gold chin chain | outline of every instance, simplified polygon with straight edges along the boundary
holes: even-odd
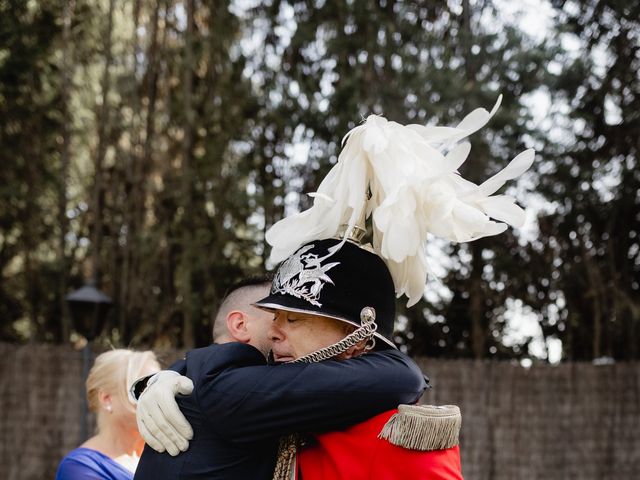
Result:
[[[353,332],[334,344],[320,349],[299,358],[290,363],[315,363],[333,358],[343,353],[351,347],[367,339],[366,351],[371,350],[375,345],[375,340],[374,335],[377,329],[377,325],[375,321],[376,315],[374,307],[364,307],[360,312],[361,325]]]

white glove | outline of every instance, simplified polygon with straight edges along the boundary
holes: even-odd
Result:
[[[166,370],[153,375],[149,380],[144,391],[139,397],[136,414],[137,423],[140,434],[148,445],[155,450],[161,453],[166,450],[170,455],[175,456],[182,451],[186,451],[193,436],[192,428],[180,410],[174,397],[178,394],[189,395],[194,390],[193,382],[188,378],[174,371]]]

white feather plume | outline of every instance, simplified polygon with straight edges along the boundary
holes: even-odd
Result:
[[[344,147],[337,162],[313,194],[314,204],[308,210],[288,217],[274,224],[266,233],[266,240],[272,246],[271,261],[281,262],[307,242],[334,237],[347,224],[346,233],[355,227],[359,219],[372,217],[374,250],[385,260],[393,278],[398,297],[407,294],[409,306],[422,298],[428,267],[425,251],[427,236],[433,235],[456,242],[465,242],[501,233],[510,225],[520,227],[526,215],[511,196],[492,195],[509,180],[517,178],[531,166],[535,151],[527,150],[519,154],[502,170],[479,186],[461,177],[457,170],[468,158],[471,148],[468,142],[459,142],[484,126],[495,113],[501,102],[501,95],[491,111],[481,108],[472,111],[455,127],[409,125],[405,126],[374,115],[368,117],[364,123],[351,130],[343,139]],[[367,200],[368,191],[372,196]]]

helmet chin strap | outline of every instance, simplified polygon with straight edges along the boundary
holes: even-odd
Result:
[[[327,347],[322,348],[299,358],[289,363],[314,363],[333,358],[343,353],[353,346],[358,344],[364,340],[368,340],[364,351],[370,351],[375,345],[375,340],[374,335],[377,329],[377,325],[375,321],[375,309],[371,307],[364,307],[360,312],[361,325],[354,331],[341,340]]]

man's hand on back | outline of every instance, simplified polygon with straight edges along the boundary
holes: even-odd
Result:
[[[153,375],[148,382],[146,388],[139,398],[136,415],[138,428],[142,437],[149,446],[160,453],[166,451],[174,457],[182,451],[186,451],[189,445],[189,441],[193,436],[192,428],[180,410],[175,399],[176,394],[190,395],[193,390],[193,382],[188,378],[170,370],[166,370]]]

